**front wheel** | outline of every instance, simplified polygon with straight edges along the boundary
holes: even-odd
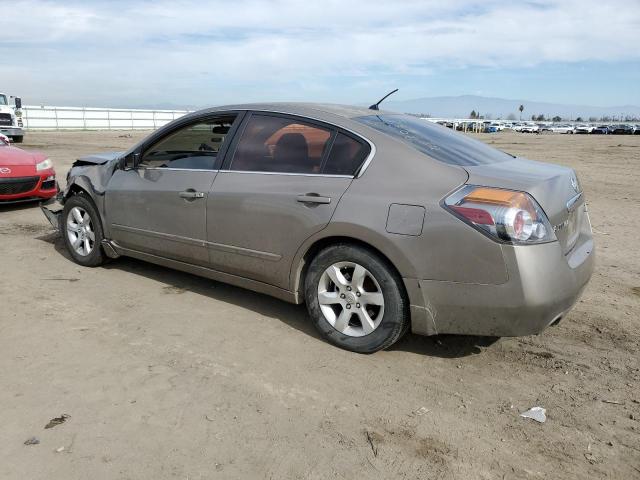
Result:
[[[387,348],[397,341],[408,329],[409,323],[408,303],[401,278],[389,263],[371,250],[351,244],[337,244],[322,250],[312,261],[307,272],[305,282],[305,298],[308,310],[314,325],[325,339],[341,348],[360,353],[371,353]]]
[[[23,143],[23,136],[13,136],[12,139],[14,143]]]
[[[81,265],[91,267],[99,266],[105,262],[105,257],[101,248],[101,243],[103,235],[100,219],[94,204],[82,193],[71,197],[65,202],[61,224],[63,237],[66,248],[75,262]]]

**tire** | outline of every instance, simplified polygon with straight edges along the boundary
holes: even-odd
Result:
[[[23,143],[23,136],[13,136],[12,139],[14,143]]]
[[[359,353],[372,353],[387,348],[399,340],[408,329],[410,323],[409,304],[402,280],[396,271],[387,261],[372,250],[351,244],[341,243],[326,248],[320,251],[311,262],[306,274],[304,291],[307,308],[313,323],[324,339],[341,348]]]
[[[100,219],[94,204],[85,194],[80,193],[71,197],[65,202],[61,222],[61,231],[66,248],[74,261],[82,266],[95,267],[104,264],[107,259],[102,250],[101,242],[104,237]],[[75,247],[72,239],[80,240],[79,246]]]

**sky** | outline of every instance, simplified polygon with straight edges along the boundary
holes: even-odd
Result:
[[[595,106],[640,105],[640,0],[480,0],[377,1],[373,0],[271,1],[242,0],[180,1],[88,1],[0,0],[4,24],[0,32],[0,92],[21,96],[25,104],[110,107],[196,107],[258,101],[317,101],[354,104],[371,104],[391,89],[400,88],[395,100],[467,94]]]

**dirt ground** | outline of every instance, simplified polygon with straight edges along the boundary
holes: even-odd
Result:
[[[325,479],[329,478],[476,479],[640,479],[640,251],[639,196],[640,136],[590,136],[530,135],[507,132],[477,137],[511,153],[575,167],[586,192],[597,245],[597,269],[581,301],[561,323],[534,337],[493,339],[447,336],[426,338],[410,335],[389,350],[368,356],[344,352],[321,341],[307,319],[305,308],[208,280],[124,258],[97,269],[82,268],[72,262],[36,205],[0,208],[0,479]],[[73,159],[82,154],[126,148],[146,132],[29,132],[23,148],[43,151],[51,157],[62,181]],[[548,418],[544,425],[518,416],[533,405],[546,407]],[[70,416],[64,423],[45,430],[45,424],[64,413]],[[41,442],[36,445],[23,445],[33,435]]]

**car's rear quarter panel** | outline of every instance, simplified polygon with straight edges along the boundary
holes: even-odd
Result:
[[[362,176],[352,182],[340,202],[325,234],[340,232],[371,244],[385,254],[403,277],[477,283],[489,283],[498,284],[506,281],[506,270],[499,245],[460,221],[442,208],[439,203],[450,192],[466,182],[468,175],[464,169],[433,160],[407,146],[376,132],[367,132],[367,136],[376,144],[376,155]],[[391,204],[424,206],[425,210],[424,224],[420,235],[410,235],[387,232],[387,225]]]

